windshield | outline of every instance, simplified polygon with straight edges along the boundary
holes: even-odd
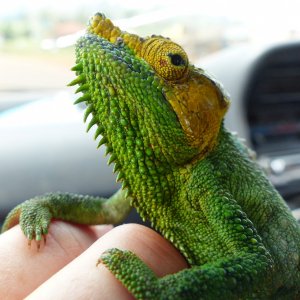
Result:
[[[222,1],[215,0],[207,1],[198,1],[186,0],[182,2],[153,0],[149,1],[96,0],[63,1],[47,0],[43,1],[35,0],[28,1],[16,0],[2,2],[0,12],[0,110],[19,102],[30,101],[58,90],[66,90],[66,85],[74,76],[69,70],[74,63],[74,43],[83,32],[88,18],[97,11],[103,12],[124,30],[135,32],[140,35],[160,34],[169,37],[182,45],[189,55],[191,61],[194,62],[216,51],[242,43],[271,43],[299,39],[300,35],[300,21],[299,14],[300,2],[296,0],[288,0],[284,2],[264,1],[257,0],[246,3],[238,0]]]

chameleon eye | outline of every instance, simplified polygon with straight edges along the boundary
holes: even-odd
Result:
[[[188,73],[188,66],[189,66],[187,54],[184,51],[180,46],[167,39],[160,37],[152,37],[145,41],[142,47],[141,52],[141,57],[145,59],[152,67],[159,76],[168,81],[178,81],[184,78]]]
[[[168,54],[169,58],[170,56],[171,62],[174,66],[178,66],[185,65],[186,63],[183,58],[180,54],[176,54],[170,53]]]

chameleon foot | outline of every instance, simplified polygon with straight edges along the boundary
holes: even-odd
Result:
[[[140,259],[136,255],[130,251],[124,251],[116,248],[112,248],[107,250],[103,253],[98,261],[97,265],[103,263],[120,282],[133,294],[136,299],[157,299],[157,293],[158,279],[152,270]]]
[[[40,243],[42,239],[48,232],[50,221],[52,216],[48,208],[42,205],[42,203],[37,201],[33,201],[36,199],[32,199],[27,201],[22,204],[20,218],[20,225],[23,232],[29,241],[36,240],[38,248],[40,247]]]
[[[3,226],[2,231],[3,232],[14,226],[19,221],[21,229],[28,240],[28,245],[30,248],[32,240],[36,240],[37,246],[39,250],[41,243],[43,237],[45,243],[46,241],[46,237],[52,216],[50,212],[48,207],[44,205],[43,201],[38,198],[34,198],[26,201],[15,208],[10,212],[5,221]]]

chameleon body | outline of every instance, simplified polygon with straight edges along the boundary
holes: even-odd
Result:
[[[237,137],[226,130],[223,124],[223,118],[229,105],[229,100],[219,85],[202,70],[190,64],[187,55],[181,47],[170,40],[159,36],[144,38],[122,31],[102,14],[96,14],[90,21],[86,33],[76,44],[76,65],[73,69],[78,76],[70,85],[79,84],[78,92],[82,92],[82,96],[75,103],[86,102],[85,120],[89,119],[88,129],[97,125],[95,137],[102,136],[99,145],[105,144],[110,155],[109,163],[114,162],[118,180],[122,181],[124,187],[109,199],[69,194],[48,194],[28,200],[14,209],[8,216],[3,227],[4,231],[18,222],[27,238],[39,241],[47,233],[51,217],[84,224],[117,223],[126,217],[132,206],[136,207],[142,218],[150,220],[153,226],[183,254],[191,267],[177,273],[158,278],[134,253],[117,249],[109,249],[99,259],[129,290],[138,299],[300,299],[300,229],[285,203]]]

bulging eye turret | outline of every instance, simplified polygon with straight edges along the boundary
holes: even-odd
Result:
[[[167,39],[160,37],[152,37],[145,41],[142,47],[141,52],[141,57],[145,59],[153,68],[159,76],[168,81],[178,81],[185,77],[188,73],[188,66],[189,64],[187,55],[181,47],[175,43]]]

